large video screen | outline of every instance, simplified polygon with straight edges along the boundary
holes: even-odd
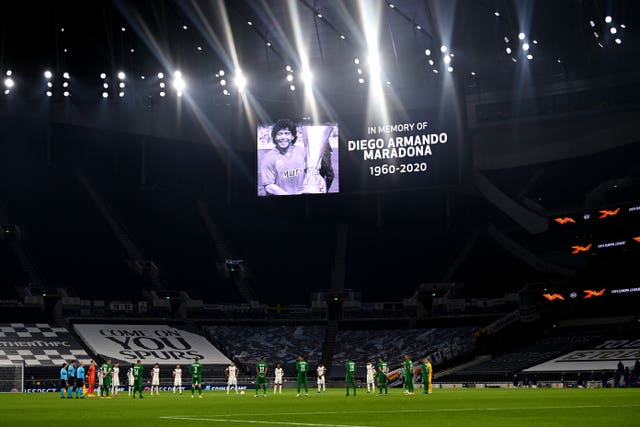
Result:
[[[453,186],[460,183],[460,141],[456,116],[441,108],[436,110],[423,109],[403,112],[401,117],[390,117],[385,120],[369,120],[362,113],[340,118],[337,123],[321,124],[303,124],[291,119],[282,119],[270,124],[259,126],[257,130],[257,166],[257,195],[262,196],[308,194],[353,193],[372,191],[386,191]]]

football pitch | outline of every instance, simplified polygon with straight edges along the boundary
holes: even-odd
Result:
[[[132,426],[140,427],[243,426],[251,427],[266,426],[350,427],[435,426],[594,426],[603,427],[640,425],[640,389],[459,389],[435,390],[432,395],[426,396],[418,392],[412,396],[405,396],[400,389],[392,389],[386,397],[359,390],[357,396],[345,396],[343,389],[331,389],[322,395],[310,390],[310,397],[296,397],[295,390],[285,389],[282,394],[256,398],[250,389],[246,395],[227,394],[223,391],[203,392],[203,398],[191,398],[191,392],[186,392],[181,396],[166,392],[152,397],[148,395],[142,400],[124,395],[110,399],[61,399],[59,393],[0,394],[0,426],[45,426],[49,427],[77,425],[96,427]]]

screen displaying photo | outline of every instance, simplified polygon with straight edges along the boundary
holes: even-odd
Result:
[[[339,138],[338,125],[334,123],[322,124],[302,124],[290,119],[281,119],[272,124],[259,126],[257,130],[257,196],[275,196],[336,193],[340,191],[339,178]]]

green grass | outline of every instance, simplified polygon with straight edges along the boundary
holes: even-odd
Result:
[[[217,391],[204,392],[202,399],[192,399],[190,392],[175,396],[168,392],[141,400],[123,396],[111,399],[61,399],[58,393],[0,394],[0,426],[22,427],[29,426],[139,427],[248,426],[309,426],[313,427],[344,426],[408,427],[413,426],[537,426],[593,426],[604,427],[640,425],[640,389],[487,389],[435,390],[431,396],[418,395],[406,396],[398,389],[390,390],[389,395],[380,397],[359,390],[357,397],[345,397],[343,389],[333,389],[324,394],[311,393],[310,397],[295,398],[295,390],[285,389],[282,395],[269,394],[267,398],[254,398],[252,390],[243,396]]]

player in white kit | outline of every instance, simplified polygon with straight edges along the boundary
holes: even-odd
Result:
[[[326,392],[326,387],[325,378],[326,370],[323,364],[321,363],[317,368],[317,381],[318,393],[322,392]]]
[[[112,376],[111,395],[114,396],[119,396],[120,379],[119,376],[119,364],[120,363],[116,362],[112,370]]]
[[[366,366],[366,375],[367,393],[371,393],[371,392],[375,391],[375,384],[374,380],[375,374],[375,369],[372,363],[367,361]]]
[[[182,383],[182,370],[179,364],[177,364],[173,372],[174,383],[173,386],[173,392],[174,396],[176,393],[176,389],[178,389],[180,395],[182,395],[183,390]]]
[[[134,381],[135,381],[133,373],[133,364],[132,364],[127,371],[128,389],[128,394],[130,397],[133,393],[134,387]]]
[[[277,364],[275,369],[274,372],[275,377],[274,380],[274,394],[278,393],[282,394],[282,387],[284,372],[280,364]]]
[[[156,394],[157,395],[159,395],[160,372],[159,364],[156,363],[153,369],[152,370],[151,391],[151,395],[153,395],[153,392],[155,388]]]
[[[102,370],[102,366],[101,365],[98,369],[99,374],[97,375],[98,377],[98,388],[96,392],[96,395],[99,396],[102,391],[104,382],[104,378],[102,374],[101,375]]]
[[[232,361],[229,366],[225,369],[225,373],[228,378],[228,382],[226,390],[226,393],[229,394],[231,386],[234,386],[236,395],[238,393],[237,376],[238,378],[239,371],[234,362]]]

